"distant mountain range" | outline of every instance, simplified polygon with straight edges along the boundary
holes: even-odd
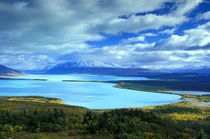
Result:
[[[24,75],[24,73],[20,71],[9,68],[3,65],[0,65],[0,76],[15,76]]]
[[[210,67],[197,67],[193,68],[184,68],[172,70],[167,70],[173,73],[191,73],[206,74],[210,74]]]
[[[25,73],[34,74],[86,74],[105,75],[124,76],[150,76],[162,76],[174,74],[189,74],[193,73],[200,74],[210,74],[210,68],[206,67],[202,67],[198,68],[197,69],[193,68],[192,69],[188,68],[173,70],[155,70],[140,68],[128,68],[108,67],[98,67],[92,64],[83,62],[67,62],[65,63],[59,64],[53,67],[52,66],[48,66],[45,68],[41,70],[34,70],[24,71]],[[24,75],[24,73],[20,71],[7,67],[3,65],[0,65],[0,76],[15,76]]]
[[[82,64],[80,63],[72,62],[69,62],[65,63],[59,64],[55,66],[46,72],[46,74],[89,74],[106,75],[124,76],[140,76],[140,75],[149,73],[158,72],[152,70],[140,68],[124,68],[106,67],[95,67],[87,65]]]
[[[157,75],[174,74],[174,73],[181,74],[197,73],[198,74],[210,74],[210,68],[205,67],[201,67],[198,69],[190,69],[184,68],[186,69],[170,70],[155,70],[140,68],[126,68],[108,67],[98,67],[92,64],[83,62],[68,62],[60,64],[59,64],[44,72],[47,74],[89,74],[106,75],[125,76],[138,76],[153,75]]]

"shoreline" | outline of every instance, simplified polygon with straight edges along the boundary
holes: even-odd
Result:
[[[160,93],[169,94],[180,95],[181,97],[180,99],[184,101],[187,100],[191,100],[201,102],[210,102],[207,100],[205,100],[201,98],[202,96],[205,97],[210,97],[210,94],[201,95],[187,94],[183,93],[179,93],[161,90],[149,90],[137,88],[128,87],[124,87],[119,84],[121,83],[116,84],[118,85],[114,85],[114,87],[123,89],[127,89],[141,91],[147,92]]]

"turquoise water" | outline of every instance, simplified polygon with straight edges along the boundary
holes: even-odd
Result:
[[[81,75],[29,75],[31,76],[22,77],[20,78],[37,79],[49,79],[49,81],[22,80],[0,80],[0,96],[39,96],[59,98],[62,99],[65,104],[75,105],[82,106],[92,109],[105,109],[118,108],[139,107],[150,106],[166,104],[177,102],[180,97],[179,95],[168,94],[154,93],[139,91],[124,89],[119,89],[112,86],[116,84],[110,83],[84,82],[62,82],[63,79],[76,80],[120,80],[122,79],[133,80],[134,77],[125,77],[103,76]],[[141,80],[145,78],[136,77],[135,80]]]
[[[21,76],[17,78],[28,79],[48,79],[48,81],[54,81],[71,80],[87,80],[96,81],[94,80],[101,81],[109,81],[126,80],[148,80],[147,78],[141,77],[125,77],[109,76],[94,75],[80,74],[71,74],[67,75],[69,74],[61,75],[38,75],[34,74],[32,75],[33,74],[26,76]],[[14,77],[12,78],[16,78],[18,77]]]

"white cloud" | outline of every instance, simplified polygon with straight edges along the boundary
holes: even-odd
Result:
[[[122,40],[122,42],[123,44],[135,42],[139,42],[139,41],[143,42],[145,39],[145,37],[141,35],[139,36],[130,38]]]
[[[159,33],[164,34],[174,34],[174,32],[176,29],[177,28],[173,28],[171,29],[167,29],[159,32]]]
[[[140,35],[145,37],[149,36],[157,36],[159,34],[151,33],[144,33]]]
[[[207,23],[202,25],[200,25],[196,28],[191,29],[187,30],[184,31],[184,35],[182,36],[176,35],[172,35],[169,39],[163,40],[157,43],[156,45],[156,49],[161,50],[183,50],[190,49],[210,47],[208,46],[210,43],[210,22]]]
[[[210,11],[206,12],[202,14],[198,15],[198,19],[201,19],[210,20]]]
[[[174,12],[175,15],[178,16],[182,16],[188,13],[194,9],[196,7],[202,2],[204,1],[202,0],[176,0],[177,4],[177,7],[175,11]]]
[[[0,64],[1,64],[17,69],[23,69],[27,70],[38,69],[38,70],[42,69],[47,65],[56,64],[56,61],[48,56],[46,55],[35,55],[27,54],[9,55],[2,54],[1,56],[0,54]]]
[[[137,43],[137,45],[142,45],[140,46],[144,45],[144,46],[149,44],[145,44],[145,38],[147,37],[156,36],[159,34],[151,33],[144,33],[138,36],[134,37],[133,37],[126,39],[124,39],[120,42],[122,43],[118,45],[125,45],[131,43]],[[139,43],[140,42],[142,43]]]
[[[109,21],[106,26],[104,26],[103,32],[114,34],[121,32],[137,33],[137,32],[149,29],[159,29],[163,26],[168,26],[172,27],[184,22],[187,21],[187,18],[183,16],[175,17],[177,16],[163,15],[159,15],[151,14],[147,14],[145,15],[139,16],[133,15],[129,18],[127,19],[123,19],[115,18]]]

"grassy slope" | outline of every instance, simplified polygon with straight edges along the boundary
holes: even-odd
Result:
[[[63,104],[63,101],[61,99],[55,98],[51,98],[36,96],[0,96],[0,100],[14,101],[18,102],[16,101],[22,101],[33,102],[48,103]]]
[[[25,110],[45,110],[47,111],[49,109],[60,108],[67,112],[79,113],[83,113],[87,111],[88,109],[83,107],[60,104],[61,103],[59,99],[50,98],[40,97],[35,96],[34,98],[33,96],[27,97],[9,97],[3,96],[5,97],[0,97],[0,110],[10,110],[14,111]],[[29,99],[33,101],[26,100],[22,100],[22,98],[31,98]],[[54,100],[58,100],[58,102],[56,104]],[[6,100],[3,98],[13,98],[10,100],[11,99],[6,99]],[[40,101],[41,100],[43,101]]]

